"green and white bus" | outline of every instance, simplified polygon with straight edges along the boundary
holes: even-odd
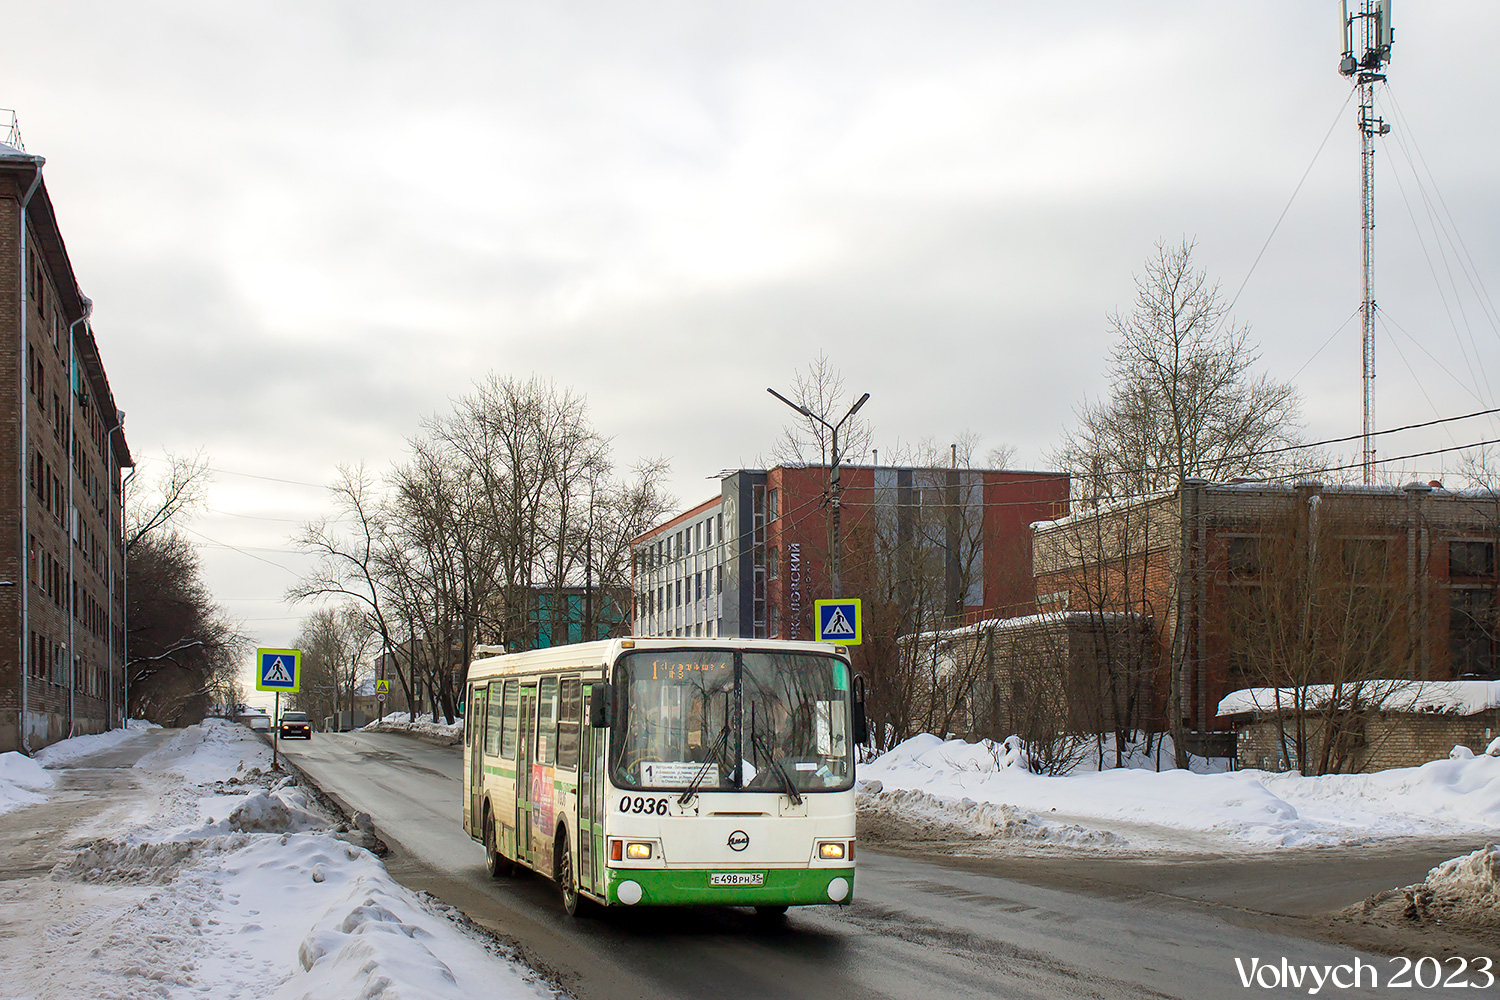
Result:
[[[466,716],[464,828],[485,846],[488,870],[500,878],[521,864],[555,880],[570,915],[584,898],[605,905],[752,905],[765,914],[781,914],[791,905],[848,904],[853,893],[855,840],[854,745],[864,737],[863,685],[854,683],[846,648],[822,643],[763,640],[626,638],[480,658],[469,666]]]

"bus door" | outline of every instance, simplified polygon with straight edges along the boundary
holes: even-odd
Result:
[[[581,732],[579,784],[579,808],[581,818],[586,808],[590,824],[586,836],[580,836],[580,883],[602,894],[606,888],[604,857],[605,769],[605,755],[609,730],[593,727],[591,719],[585,719]],[[586,688],[583,697],[584,706],[591,704],[590,691]]]
[[[475,838],[482,838],[484,776],[483,761],[485,746],[485,724],[488,717],[487,704],[488,688],[475,686],[469,697],[465,722],[465,732],[468,737],[466,751],[469,758],[468,784],[469,794],[465,799],[465,827]]]
[[[536,699],[537,685],[533,682],[521,685],[520,692],[516,779],[516,803],[517,857],[531,863],[532,841],[531,804],[532,793]]]
[[[584,887],[597,891],[596,856],[595,846],[599,823],[598,816],[593,748],[596,736],[589,719],[583,719],[580,733],[578,776],[578,818],[577,835],[579,883]],[[583,706],[589,704],[589,688],[585,686],[582,697]]]

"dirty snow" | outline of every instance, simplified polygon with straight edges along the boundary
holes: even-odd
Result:
[[[414,718],[407,712],[393,712],[362,727],[360,731],[369,732],[399,732],[422,736],[445,745],[456,745],[463,741],[464,722],[461,718],[450,724],[432,721],[430,716]]]
[[[890,840],[973,839],[975,828],[994,825],[992,839],[1038,845],[1099,849],[1251,851],[1350,844],[1397,837],[1485,835],[1500,827],[1500,756],[1459,753],[1447,760],[1371,774],[1314,777],[1249,770],[1211,774],[1125,769],[1075,773],[1059,777],[1036,775],[1004,752],[1005,744],[972,744],[923,734],[858,767],[860,821]]]
[[[199,997],[252,1000],[447,998],[528,998],[554,995],[534,973],[455,911],[396,884],[374,854],[340,837],[341,826],[285,774],[269,772],[270,750],[245,727],[210,719],[178,734],[136,763],[144,791],[131,822],[105,837],[80,841],[48,877],[11,880],[0,898],[4,919],[22,931],[0,955],[6,996],[29,1000],[87,997]],[[13,771],[29,782],[37,777],[22,767]],[[33,805],[42,824],[48,804]]]
[[[1422,882],[1374,894],[1362,903],[1346,908],[1343,912],[1347,918],[1417,925],[1442,924],[1449,928],[1494,937],[1500,934],[1500,846],[1488,843],[1485,847],[1432,868]]]

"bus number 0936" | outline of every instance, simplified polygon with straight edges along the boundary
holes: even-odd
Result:
[[[643,814],[668,815],[668,798],[653,798],[638,796],[624,796],[620,802],[620,811],[626,813],[633,812]]]

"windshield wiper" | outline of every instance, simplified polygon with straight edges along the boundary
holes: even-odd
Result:
[[[679,805],[686,806],[696,794],[699,787],[708,773],[710,765],[717,765],[723,763],[721,752],[727,742],[729,734],[728,720],[721,729],[719,735],[709,749],[706,759],[689,784],[678,797]]]
[[[758,732],[754,723],[754,714],[752,705],[752,723],[751,734],[752,746],[766,758],[772,771],[780,778],[786,793],[794,805],[801,805],[802,797],[789,773],[782,762],[776,758],[769,745],[767,738]]]

